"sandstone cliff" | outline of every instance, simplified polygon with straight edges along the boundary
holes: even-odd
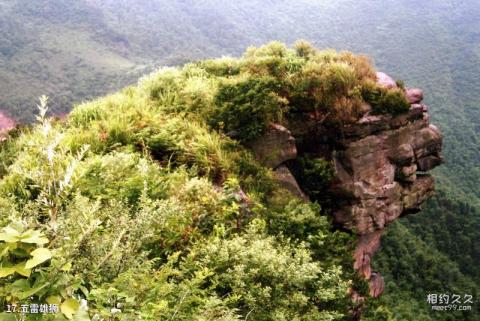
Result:
[[[336,177],[329,190],[334,199],[334,219],[342,228],[347,229],[358,235],[358,240],[354,254],[354,268],[370,282],[370,296],[377,297],[383,292],[384,282],[380,274],[371,270],[370,263],[375,252],[379,249],[381,236],[385,227],[402,215],[418,212],[422,203],[434,194],[434,178],[425,172],[442,163],[441,150],[443,137],[437,127],[429,123],[428,107],[421,103],[424,94],[418,89],[405,89],[405,95],[411,106],[408,112],[396,116],[384,115],[371,115],[371,106],[365,105],[363,117],[353,124],[328,128],[319,123],[307,114],[297,114],[284,125],[272,124],[266,134],[248,145],[259,161],[272,168],[279,182],[291,192],[304,199],[309,200],[302,190],[302,182],[296,180],[290,169],[292,160],[306,152],[333,161]],[[391,88],[398,85],[385,73],[378,73],[377,77],[379,85]]]

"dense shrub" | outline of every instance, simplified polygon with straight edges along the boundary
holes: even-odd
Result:
[[[198,66],[206,70],[210,74],[215,76],[226,77],[238,75],[240,73],[241,63],[238,59],[228,57],[224,57],[224,58],[212,60],[206,60],[198,63]]]
[[[226,239],[220,236],[210,240],[208,244],[192,251],[185,263],[185,267],[194,271],[209,271],[208,284],[220,297],[225,297],[228,304],[234,307],[238,307],[241,315],[247,315],[254,320],[310,320],[339,319],[343,316],[336,311],[326,309],[322,311],[318,307],[327,305],[330,301],[341,300],[346,296],[348,284],[342,279],[342,270],[338,267],[331,267],[328,272],[322,269],[320,262],[315,262],[312,258],[309,250],[303,245],[293,246],[287,242],[279,242],[264,233],[265,222],[259,221],[254,221],[244,235]]]
[[[402,89],[388,89],[381,87],[377,85],[372,82],[368,82],[363,86],[362,91],[362,96],[365,101],[369,103],[372,107],[372,112],[375,114],[387,114],[396,115],[409,111],[410,105],[406,99],[404,93]]]
[[[331,183],[335,177],[335,170],[331,161],[328,161],[322,158],[313,158],[308,155],[303,156],[305,157],[299,158],[300,174],[302,185],[305,191],[312,199],[320,201],[321,200],[325,201],[325,196]]]
[[[0,239],[0,291],[1,303],[57,302],[64,307],[54,320],[80,320],[224,320],[346,320],[353,305],[348,295],[348,287],[365,294],[365,286],[353,271],[350,252],[353,242],[348,234],[333,230],[323,192],[333,176],[331,164],[323,159],[303,158],[298,167],[307,192],[320,204],[308,204],[283,190],[275,181],[271,170],[258,164],[241,143],[261,135],[269,122],[281,122],[293,112],[308,111],[320,120],[335,124],[353,121],[358,117],[358,107],[364,100],[379,103],[373,107],[389,113],[400,113],[400,91],[379,92],[369,86],[373,70],[366,59],[351,54],[316,50],[304,42],[291,49],[278,42],[258,48],[250,48],[242,59],[224,59],[185,65],[182,69],[168,68],[143,78],[138,86],[76,107],[66,122],[47,119],[47,99],[42,97],[37,125],[13,134],[3,143],[0,155],[5,156],[0,183]],[[26,243],[23,233],[37,235],[41,242]],[[26,262],[37,257],[39,253],[46,254],[29,268]],[[15,246],[23,250],[13,252]]]
[[[384,113],[388,114],[395,115],[407,112],[411,106],[406,99],[403,90],[399,89],[394,90],[390,90],[380,97],[379,105],[374,107],[373,110],[376,113]]]
[[[290,113],[299,111],[312,113],[318,121],[338,125],[354,122],[361,116],[361,106],[366,101],[373,105],[375,113],[396,114],[406,111],[406,102],[400,91],[385,90],[375,85],[375,72],[368,58],[347,52],[338,52],[331,50],[319,51],[304,41],[299,41],[292,50],[281,43],[274,42],[262,47],[250,47],[241,59],[225,58],[188,64],[181,69],[163,68],[156,73],[142,79],[140,83],[140,92],[145,94],[147,99],[153,100],[155,107],[167,112],[182,113],[192,118],[206,121],[211,127],[240,141],[251,140],[261,135],[270,121],[280,121]]]
[[[218,128],[232,136],[241,140],[250,140],[262,134],[270,121],[277,121],[285,110],[285,104],[287,103],[276,94],[275,82],[267,78],[257,78],[249,77],[245,79],[238,79],[231,81],[225,81],[221,83],[217,94],[215,98],[215,113],[210,121],[213,127]]]

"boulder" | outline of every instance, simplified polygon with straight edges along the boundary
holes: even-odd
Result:
[[[372,275],[369,281],[369,292],[370,296],[374,298],[378,298],[384,291],[385,287],[385,283],[383,277],[377,272],[372,272]]]
[[[370,265],[371,259],[380,246],[380,239],[382,234],[382,230],[378,230],[374,232],[360,236],[354,253],[354,268],[362,275],[368,280],[371,276],[371,269]]]
[[[297,182],[295,178],[288,168],[284,165],[282,165],[275,169],[274,174],[276,179],[279,184],[294,195],[304,200],[308,201],[308,197],[304,194]]]
[[[442,134],[436,126],[429,124],[428,108],[422,104],[423,92],[418,89],[407,89],[405,94],[411,106],[408,112],[393,117],[388,115],[370,115],[366,113],[355,123],[342,128],[342,138],[333,137],[337,149],[332,153],[336,174],[336,179],[333,191],[339,198],[348,201],[339,203],[333,214],[336,223],[358,235],[358,242],[354,251],[354,267],[369,283],[371,297],[378,297],[384,291],[385,283],[380,274],[372,272],[370,264],[373,256],[380,246],[380,238],[385,227],[402,215],[419,212],[421,204],[434,194],[434,179],[429,175],[417,173],[428,171],[441,164]],[[378,84],[387,88],[398,87],[393,79],[384,73],[377,73]]]
[[[402,204],[406,213],[415,213],[419,211],[421,204],[434,195],[434,179],[432,176],[423,174],[425,175],[417,175],[417,178],[413,184],[407,188],[402,191],[403,194],[402,199]]]
[[[397,176],[396,175],[396,180],[406,183],[413,183],[417,178],[417,174],[416,176],[417,169],[418,169],[416,164],[413,164],[413,165],[400,168],[400,169]]]
[[[437,155],[441,151],[443,139],[441,133],[437,127],[433,125],[429,125],[428,127],[424,128],[417,132],[413,144],[414,152],[418,160],[419,159],[429,155]]]
[[[423,157],[417,160],[418,168],[418,170],[424,172],[424,171],[428,171],[443,163],[443,158],[436,155],[428,155],[430,156]]]
[[[251,142],[247,143],[247,147],[251,149],[256,159],[265,166],[272,168],[276,168],[286,161],[297,158],[297,152],[295,140],[290,131],[281,125],[277,124],[270,124],[265,134]]]
[[[398,87],[396,81],[388,75],[385,73],[381,72],[377,72],[376,74],[377,80],[377,84],[381,86],[389,89],[396,88]]]
[[[423,92],[421,89],[413,88],[409,88],[405,90],[405,96],[407,100],[410,104],[416,104],[420,103],[423,99]]]
[[[422,102],[423,92],[419,89],[407,89],[404,94],[411,105],[408,111],[399,115],[370,115],[371,107],[366,104],[361,107],[360,118],[357,122],[339,127],[331,128],[317,121],[307,113],[297,113],[288,123],[298,141],[295,141],[288,130],[279,125],[271,125],[266,134],[258,139],[250,145],[257,159],[268,166],[275,169],[274,174],[278,182],[287,190],[303,199],[308,200],[292,174],[283,162],[297,156],[296,142],[303,153],[309,153],[319,157],[324,157],[333,161],[335,170],[335,179],[330,188],[329,193],[338,199],[333,215],[335,222],[340,226],[358,235],[358,242],[354,251],[354,267],[369,283],[371,297],[377,297],[384,291],[385,283],[380,274],[372,272],[370,264],[373,256],[380,246],[380,239],[384,229],[401,216],[418,212],[422,203],[434,194],[434,178],[423,173],[441,164],[442,134],[436,126],[429,124],[428,109]],[[378,84],[386,88],[399,88],[394,80],[384,73],[378,72],[377,77]],[[357,295],[352,291],[353,298]]]
[[[363,133],[357,132],[361,136],[352,136],[345,144],[345,150],[334,152],[333,157],[336,173],[335,192],[339,195],[351,195],[352,200],[341,206],[334,212],[335,221],[344,227],[355,231],[360,235],[368,234],[383,228],[403,214],[418,211],[420,204],[433,194],[433,179],[422,176],[420,180],[416,172],[429,170],[442,163],[441,155],[442,137],[438,129],[421,119],[407,119],[407,124],[398,128],[385,130],[363,137]],[[422,113],[423,108],[419,104],[415,111]]]
[[[365,114],[357,123],[346,126],[342,130],[343,138],[334,145],[341,148],[332,153],[336,174],[336,180],[332,191],[341,199],[347,198],[347,202],[340,203],[334,213],[336,223],[358,234],[358,242],[354,251],[354,267],[369,283],[371,297],[378,297],[384,291],[385,283],[380,274],[371,271],[370,263],[374,254],[380,246],[380,238],[385,227],[402,215],[418,212],[422,203],[434,194],[434,180],[431,176],[417,173],[430,170],[442,163],[441,151],[442,145],[442,135],[436,126],[429,124],[426,105],[420,104],[423,94],[420,90],[411,90],[406,93],[410,95],[411,108],[408,112],[394,117],[383,115],[376,116]],[[379,81],[383,86],[391,88],[397,87],[392,78],[380,73]]]

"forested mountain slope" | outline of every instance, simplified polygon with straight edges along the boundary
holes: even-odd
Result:
[[[362,1],[341,0],[333,2],[303,1],[288,2],[284,1],[132,1],[10,1],[2,0],[0,4],[0,105],[9,115],[21,120],[31,120],[34,109],[34,98],[42,94],[50,94],[52,111],[57,114],[70,110],[70,101],[78,101],[122,87],[157,65],[182,63],[201,58],[240,54],[246,46],[279,40],[289,43],[303,37],[321,48],[347,49],[372,56],[378,68],[406,81],[410,85],[424,89],[433,120],[440,125],[445,137],[445,152],[446,164],[437,170],[437,187],[440,191],[439,196],[425,212],[405,219],[387,241],[385,253],[390,253],[394,243],[402,244],[402,238],[412,238],[411,247],[424,242],[426,247],[407,251],[414,265],[417,258],[426,253],[434,257],[429,264],[416,266],[406,273],[392,268],[392,274],[385,276],[422,305],[429,291],[448,291],[452,283],[447,276],[440,284],[427,285],[433,277],[418,273],[428,266],[450,263],[468,278],[473,277],[478,283],[479,243],[478,184],[480,180],[479,151],[480,98],[478,90],[480,83],[479,27],[480,5],[475,1],[416,1],[412,0]],[[405,281],[412,272],[418,275],[415,295]],[[404,258],[390,257],[390,266],[401,263]]]

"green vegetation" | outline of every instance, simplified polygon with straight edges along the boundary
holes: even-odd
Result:
[[[375,85],[375,73],[368,60],[362,56],[355,56],[347,52],[319,51],[304,41],[299,41],[294,49],[289,49],[283,44],[276,42],[260,48],[249,48],[241,59],[224,58],[217,60],[209,60],[185,65],[181,70],[167,69],[142,80],[148,96],[166,112],[182,112],[194,117],[199,117],[204,120],[212,127],[240,141],[248,141],[262,134],[269,122],[282,122],[289,112],[309,112],[326,125],[351,122],[359,119],[361,105],[366,101],[374,103],[374,109],[376,113],[393,114],[406,111],[409,105],[399,90],[382,88]],[[365,100],[361,93],[368,91],[379,93],[378,99],[367,96]]]
[[[479,253],[478,244],[472,242],[476,237],[480,227],[479,214],[465,202],[453,201],[441,191],[429,202],[428,210],[422,215],[415,215],[405,222],[396,222],[387,230],[387,234],[383,241],[383,250],[376,260],[375,268],[385,274],[386,292],[379,302],[381,306],[390,307],[395,320],[410,320],[414,319],[442,321],[459,320],[478,320],[480,309],[478,305],[474,303],[471,311],[460,311],[445,313],[441,311],[429,312],[431,305],[427,303],[427,295],[431,293],[446,294],[451,298],[453,294],[459,295],[463,298],[465,294],[477,297],[480,293],[480,280],[476,263],[479,259]],[[430,221],[431,216],[435,216],[435,222]],[[439,226],[443,227],[439,233]]]
[[[369,103],[372,107],[372,112],[375,114],[381,114],[386,112],[390,114],[395,115],[408,111],[410,104],[406,101],[404,91],[400,89],[387,90],[378,86],[374,83],[370,83],[362,88],[362,96],[365,101]]]
[[[215,108],[216,112],[211,121],[213,126],[220,128],[234,136],[244,140],[249,140],[257,137],[263,133],[268,123],[275,120],[281,116],[282,110],[287,109],[283,106],[282,98],[276,95],[275,82],[271,81],[252,78],[228,80],[220,84],[218,92],[215,98],[217,108]]]
[[[361,94],[367,88],[381,92],[383,101],[375,101],[375,110],[379,113],[398,113],[392,107],[391,97],[395,97],[402,108],[407,104],[404,97],[399,98],[395,89],[387,90],[374,85],[375,74],[367,59],[347,52],[319,51],[305,42],[298,42],[296,49],[288,49],[284,44],[273,42],[267,46],[258,48],[249,48],[241,59],[224,58],[217,60],[209,60],[185,65],[182,69],[167,68],[156,74],[146,77],[141,81],[146,94],[157,106],[167,113],[185,113],[192,117],[208,123],[211,127],[240,141],[248,141],[262,134],[270,122],[282,122],[288,113],[300,110],[312,113],[327,124],[346,123],[357,120],[360,115],[360,105],[365,102]],[[85,111],[88,115],[77,115],[77,110],[72,113],[72,118],[83,117],[99,117],[96,111]]]
[[[277,186],[270,170],[259,165],[237,140],[228,137],[226,131],[241,130],[246,133],[238,136],[239,141],[256,137],[271,120],[279,120],[297,107],[289,102],[305,97],[316,105],[327,121],[337,121],[344,103],[351,108],[361,97],[349,95],[352,89],[360,86],[372,73],[359,74],[356,69],[364,60],[345,53],[321,52],[303,43],[309,54],[274,43],[260,48],[250,48],[242,59],[213,61],[190,64],[180,69],[165,69],[141,79],[138,86],[76,107],[65,122],[47,118],[47,97],[41,97],[36,126],[15,130],[2,144],[3,176],[0,182],[1,233],[0,304],[56,303],[62,313],[54,317],[27,315],[28,320],[86,320],[104,318],[111,320],[306,320],[348,320],[354,304],[348,295],[350,288],[365,294],[365,283],[353,272],[351,253],[354,242],[351,235],[332,229],[327,208],[304,202]],[[331,165],[322,159],[311,159],[302,167],[314,193],[323,188],[312,177],[319,174],[325,182],[332,179]],[[325,108],[326,97],[318,94],[320,90],[336,95],[331,114]],[[236,73],[225,72],[233,62],[236,66]],[[318,91],[303,90],[305,82]],[[252,116],[254,126],[242,126]],[[313,63],[317,73],[308,73]]]
[[[432,121],[443,131],[446,163],[436,171],[437,187],[442,196],[429,204],[424,212],[397,222],[399,233],[387,234],[379,260],[385,262],[384,252],[399,258],[390,265],[401,264],[402,260],[413,262],[421,257],[414,244],[424,243],[426,251],[436,256],[443,255],[442,261],[432,261],[432,266],[449,262],[457,264],[465,280],[478,275],[478,247],[480,236],[478,232],[480,170],[478,165],[480,152],[479,124],[480,93],[477,80],[480,73],[478,49],[478,1],[457,1],[432,0],[428,2],[386,0],[381,2],[341,0],[330,3],[320,1],[298,0],[293,7],[290,2],[240,1],[176,1],[154,0],[147,3],[133,0],[117,1],[60,1],[42,0],[36,1],[0,0],[0,108],[18,120],[33,120],[36,110],[33,102],[40,94],[48,94],[51,98],[49,105],[51,114],[62,114],[70,109],[73,100],[77,102],[120,89],[157,65],[176,65],[200,59],[225,55],[238,55],[250,44],[258,45],[275,39],[288,43],[300,38],[310,39],[319,48],[341,48],[364,53],[373,58],[379,69],[404,80],[407,85],[423,88]],[[420,275],[421,269],[408,269],[408,274],[393,274],[383,264],[380,268],[387,280],[398,283],[402,288],[388,286],[386,296],[390,296],[389,307],[406,315],[403,319],[436,320],[441,317],[457,320],[477,317],[473,312],[464,317],[445,313],[432,314],[423,306],[415,308],[432,291]],[[203,67],[208,73],[222,76],[239,74],[240,70],[236,59],[205,61]],[[2,176],[18,154],[14,148],[2,148]],[[406,250],[401,257],[389,249],[394,243],[404,243]],[[413,276],[417,276],[417,295],[408,284]],[[84,132],[83,143],[100,136]],[[307,56],[310,48],[300,47],[299,56]],[[443,270],[447,279],[458,272]],[[3,200],[2,207],[9,208],[11,202]],[[94,110],[83,117],[97,117]],[[405,243],[402,239],[414,237],[415,241]],[[17,143],[8,140],[3,146]],[[254,173],[257,167],[251,166],[250,171]],[[171,92],[161,92],[166,98]],[[196,89],[193,81],[189,90]],[[109,193],[118,193],[112,187]],[[163,158],[161,153],[154,158]],[[98,148],[108,148],[101,144]]]
[[[315,201],[330,207],[331,205],[331,198],[329,194],[329,189],[331,184],[335,177],[335,171],[333,163],[322,158],[315,158],[308,154],[306,154],[297,158],[296,163],[292,167],[294,172],[294,176],[302,183],[302,188],[311,200]]]

